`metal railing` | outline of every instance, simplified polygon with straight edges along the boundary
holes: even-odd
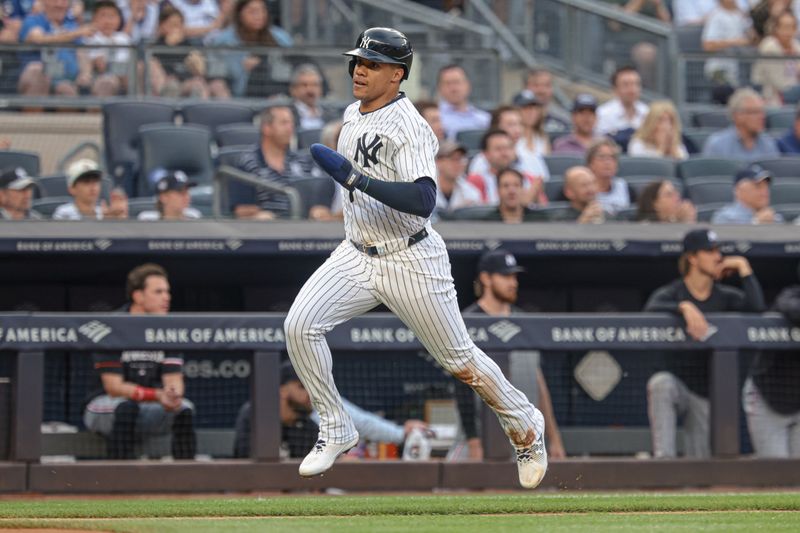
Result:
[[[256,189],[260,188],[285,195],[289,202],[289,218],[295,220],[303,218],[303,201],[301,195],[295,188],[276,183],[272,183],[266,180],[262,180],[253,175],[227,165],[223,165],[217,171],[214,176],[212,207],[213,216],[217,217],[230,216],[229,208],[228,184],[233,181],[247,185]]]

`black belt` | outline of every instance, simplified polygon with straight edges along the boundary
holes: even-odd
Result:
[[[381,251],[378,246],[368,246],[364,244],[351,241],[354,247],[359,251],[369,256],[379,256]],[[408,238],[407,243],[408,247],[409,247],[427,238],[429,234],[426,228],[424,228]]]

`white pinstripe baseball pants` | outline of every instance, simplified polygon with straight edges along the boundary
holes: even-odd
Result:
[[[320,417],[320,438],[332,443],[342,444],[351,441],[356,434],[355,428],[343,405],[332,376],[332,356],[324,335],[336,326],[383,303],[407,325],[442,367],[472,387],[496,413],[504,430],[515,447],[529,446],[540,432],[544,431],[543,418],[522,392],[513,387],[493,360],[477,347],[470,338],[459,310],[445,245],[439,234],[431,229],[429,237],[407,249],[382,257],[371,257],[355,249],[350,242],[344,241],[309,279],[298,294],[285,321],[287,347],[293,366],[310,395],[312,402]]]

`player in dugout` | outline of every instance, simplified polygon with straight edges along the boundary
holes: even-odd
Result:
[[[683,239],[683,252],[679,259],[679,270],[682,277],[656,290],[650,297],[644,308],[645,312],[667,312],[677,314],[685,320],[687,333],[695,340],[704,341],[713,333],[704,314],[712,312],[764,312],[766,307],[762,289],[747,259],[741,256],[722,256],[716,233],[708,229],[696,229],[688,232]],[[647,398],[654,457],[659,458],[676,458],[676,442],[678,418],[683,418],[685,442],[685,455],[697,458],[710,457],[709,407],[708,394],[709,377],[708,358],[704,352],[685,351],[666,354],[665,369],[654,374],[647,383]],[[744,290],[719,283],[722,279],[737,273]]]
[[[196,447],[196,436],[194,430],[194,405],[184,397],[183,355],[159,350],[126,350],[121,353],[99,353],[94,356],[94,367],[98,376],[98,388],[91,393],[84,411],[84,423],[89,430],[99,433],[107,438],[107,455],[109,459],[134,459],[137,442],[143,438],[172,432],[172,456],[176,459],[194,459]],[[148,263],[139,266],[130,271],[127,277],[127,294],[129,301],[120,311],[133,315],[166,315],[170,310],[171,295],[167,272],[159,265]]]

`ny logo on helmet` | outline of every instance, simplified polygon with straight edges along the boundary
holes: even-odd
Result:
[[[373,41],[370,37],[366,36],[362,37],[362,38],[360,46],[361,48],[370,49],[371,44]]]
[[[356,153],[354,158],[357,163],[361,157],[361,165],[365,168],[369,168],[371,164],[378,164],[377,152],[383,145],[379,137],[376,133],[373,139],[367,144],[367,140],[368,133],[365,133],[357,142]]]

